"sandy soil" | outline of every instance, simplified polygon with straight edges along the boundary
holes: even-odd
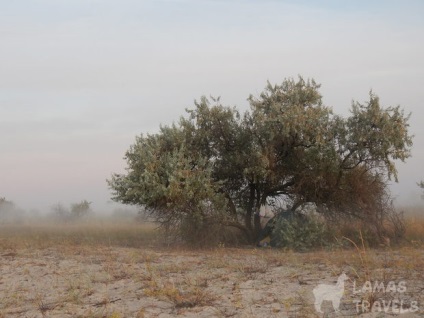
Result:
[[[424,317],[424,252],[417,248],[361,252],[351,251],[296,253],[267,249],[236,249],[222,248],[206,251],[196,251],[163,249],[159,250],[134,248],[74,246],[52,248],[7,250],[0,251],[0,317],[209,317],[374,317],[395,316],[400,313],[398,303],[402,302],[402,317]],[[313,291],[320,283],[335,286],[339,275],[344,272],[349,276],[343,287],[339,312],[335,312],[331,301],[322,301],[322,313],[318,313],[314,305],[315,299]],[[366,312],[368,302],[379,303],[370,314]],[[371,293],[368,284],[378,286]]]

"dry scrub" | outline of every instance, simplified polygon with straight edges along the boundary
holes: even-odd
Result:
[[[422,236],[414,230],[413,244],[407,244],[403,247],[368,250],[359,245],[350,249],[299,253],[279,249],[231,248],[222,247],[206,250],[191,250],[181,247],[164,245],[153,226],[130,223],[104,221],[90,224],[4,225],[0,227],[0,259],[1,265],[0,288],[0,317],[177,317],[319,317],[314,307],[313,288],[321,283],[334,284],[341,273],[345,272],[348,276],[339,313],[335,313],[330,303],[324,302],[322,307],[326,317],[347,316],[375,316],[364,312],[357,302],[369,302],[401,298],[406,311],[415,300],[419,303],[419,310],[413,315],[424,314],[423,272],[424,256]],[[382,290],[353,294],[368,281],[381,282],[386,286],[392,281],[398,284],[401,280],[406,283],[406,291],[400,294],[389,293]],[[415,228],[419,229],[418,221],[414,221]]]

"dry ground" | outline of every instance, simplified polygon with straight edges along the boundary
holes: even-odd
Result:
[[[95,225],[31,226],[0,226],[0,317],[355,317],[375,317],[396,316],[401,311],[406,313],[400,317],[424,317],[424,251],[421,243],[401,248],[383,248],[379,250],[356,249],[299,253],[272,249],[232,248],[221,247],[208,250],[198,250],[161,246],[157,242],[156,232],[134,224],[100,223]],[[324,313],[318,313],[314,306],[313,288],[323,283],[335,285],[338,277],[343,271],[348,275],[338,313],[334,312],[331,301],[324,301],[321,308]],[[366,313],[368,303],[374,303],[373,313]]]

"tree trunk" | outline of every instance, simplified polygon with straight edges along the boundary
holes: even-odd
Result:
[[[228,206],[230,210],[230,212],[234,218],[235,219],[237,219],[237,214],[236,207],[234,203],[229,194],[226,193],[225,196],[227,198],[228,202]]]
[[[255,188],[254,184],[250,184],[249,187],[250,191],[249,196],[249,200],[246,212],[245,219],[245,227],[253,234],[252,218],[253,210],[255,203]],[[254,238],[253,236],[252,239]]]
[[[259,211],[260,213],[260,208],[262,204],[265,204],[264,199],[265,198],[261,198],[260,190],[258,189],[256,189],[256,210],[254,214],[254,241],[256,242],[259,236],[262,229],[261,227],[260,218]]]
[[[255,227],[254,236],[254,241],[256,242],[258,240],[261,230],[262,230],[260,222],[260,218],[259,213],[255,213],[254,216],[254,229]]]

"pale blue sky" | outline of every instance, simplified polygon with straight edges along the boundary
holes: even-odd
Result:
[[[365,101],[371,88],[378,95],[385,106],[401,104],[407,112],[412,112],[411,130],[416,135],[412,159],[400,167],[400,183],[392,188],[401,203],[420,202],[420,191],[414,183],[424,178],[424,136],[422,103],[424,99],[424,1],[212,1],[192,0],[162,1],[54,0],[22,1],[0,0],[0,195],[14,201],[21,207],[48,210],[53,203],[61,202],[66,205],[83,199],[91,200],[95,209],[109,209],[109,192],[105,180],[113,172],[122,172],[125,166],[122,156],[137,134],[156,131],[160,124],[168,124],[175,120],[202,95],[221,96],[224,103],[246,109],[249,94],[260,94],[267,81],[280,82],[286,77],[312,77],[321,83],[325,103],[333,107],[336,113],[346,114],[352,100]]]

